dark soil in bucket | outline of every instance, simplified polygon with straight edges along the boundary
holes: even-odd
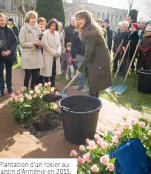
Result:
[[[50,133],[58,130],[63,128],[62,123],[61,117],[60,114],[54,111],[50,113],[45,116],[44,116],[42,120],[38,121],[33,120],[33,118],[29,119],[25,125],[24,126],[25,128],[29,130],[31,134],[33,134],[36,138],[40,138]]]
[[[43,97],[43,100],[46,102],[54,102],[61,99],[62,97],[60,95],[54,94],[50,93],[52,94],[48,94]]]

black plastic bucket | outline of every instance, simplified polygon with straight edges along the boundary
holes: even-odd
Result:
[[[85,144],[85,140],[86,138],[93,139],[95,134],[98,120],[99,112],[102,106],[102,102],[98,99],[90,96],[74,95],[76,96],[71,96],[61,99],[59,103],[59,107],[61,108],[61,116],[62,116],[64,132],[66,140],[67,140],[71,143],[79,145],[81,144]]]
[[[151,71],[149,70],[139,70],[138,73],[138,91],[143,93],[150,94],[151,94]]]

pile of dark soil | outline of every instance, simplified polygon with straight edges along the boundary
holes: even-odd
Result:
[[[48,94],[43,97],[43,100],[46,102],[54,102],[61,99],[62,97],[59,95],[51,93],[52,94]]]
[[[61,117],[60,114],[54,111],[52,111],[52,112],[48,114],[44,117],[43,118],[43,119],[39,121],[35,121],[33,118],[29,119],[25,125],[23,126],[29,131],[31,131],[29,132],[35,136],[35,137],[40,138],[50,133],[58,130],[63,128],[62,123]]]

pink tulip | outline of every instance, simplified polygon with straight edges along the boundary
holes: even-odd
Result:
[[[16,97],[14,98],[16,103],[17,102],[20,100]]]
[[[121,134],[124,132],[123,127],[119,127],[117,130],[121,132]]]
[[[17,96],[20,98],[23,98],[24,96],[25,95],[21,94]]]
[[[36,88],[35,92],[36,94],[40,94],[40,90],[37,90]]]
[[[72,150],[70,154],[71,157],[76,157],[78,153],[77,154],[76,150]]]
[[[41,82],[40,84],[39,82],[38,87],[41,88],[42,86]]]
[[[116,132],[115,130],[115,135],[119,136],[118,137],[119,139],[122,133],[120,132],[122,131],[117,130]]]
[[[101,147],[101,143],[103,142],[103,139],[101,138],[97,141],[97,145],[98,143]]]
[[[36,98],[37,96],[37,94],[33,94],[35,95],[32,97]]]
[[[30,90],[29,93],[32,94],[33,94],[33,90]]]
[[[87,137],[86,142],[88,145],[90,141]]]
[[[148,133],[149,136],[151,136],[151,130],[149,130]]]
[[[52,88],[50,90],[52,94],[54,91],[54,87],[50,87]]]
[[[27,99],[30,100],[32,100],[32,96],[28,95]]]
[[[26,87],[22,87],[21,90],[21,91],[25,91],[26,89]]]
[[[46,83],[45,81],[44,86],[46,86],[47,88],[48,84],[47,81]]]
[[[92,151],[96,149],[97,147],[96,143],[93,141],[89,141],[89,146],[88,146],[90,151]]]
[[[102,149],[107,149],[108,147],[108,143],[106,141],[102,141],[101,146]]]
[[[145,122],[140,122],[139,124],[140,128],[145,128],[146,124]]]
[[[115,135],[112,140],[113,140],[114,143],[118,144],[119,143],[119,139],[117,135]]]
[[[103,156],[100,158],[100,163],[105,164],[103,165],[107,165],[109,161],[109,156],[107,155]]]
[[[51,82],[48,82],[48,86],[51,86]]]
[[[85,162],[90,163],[91,162],[90,155],[89,153],[85,153],[87,154],[83,155],[83,158]]]
[[[97,142],[100,138],[100,135],[99,134],[95,134],[94,137]]]
[[[77,160],[78,160],[78,163],[83,164],[84,164],[85,161],[79,156]]]
[[[15,93],[13,93],[9,96],[14,97],[15,97]]]
[[[17,94],[19,95],[21,92],[20,90],[17,90],[16,93]]]
[[[79,148],[79,150],[83,151],[87,150],[86,149],[84,145],[80,145]]]
[[[109,163],[107,167],[108,170],[110,171],[114,171],[115,169],[114,165],[110,163]]]
[[[13,97],[11,97],[8,99],[10,103],[11,102],[13,101]]]
[[[20,98],[19,101],[21,103],[23,103],[24,99],[22,98]]]
[[[129,123],[125,122],[123,123],[122,124],[123,129],[129,129]]]
[[[133,126],[137,124],[138,120],[136,119],[132,119],[131,122],[132,127]]]
[[[50,93],[49,91],[43,91],[43,94],[46,95]]]
[[[98,173],[99,171],[99,167],[96,165],[94,165],[90,168],[93,173]]]

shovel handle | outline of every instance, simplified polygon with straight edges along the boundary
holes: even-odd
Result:
[[[125,57],[127,51],[129,47],[131,41],[129,40],[124,53],[121,60],[118,68],[115,74],[113,81],[114,82],[121,67],[123,61]]]
[[[121,48],[124,41],[123,39],[118,47],[113,59],[111,63],[111,65],[112,65],[120,49]]]
[[[135,49],[135,51],[133,55],[132,59],[129,65],[126,75],[124,79],[124,83],[125,83],[129,72],[129,68],[130,69],[136,54],[140,43],[140,40],[139,40]]]
[[[76,74],[72,79],[66,86],[65,88],[67,91],[67,89],[73,82],[78,76],[79,74],[77,72]]]

